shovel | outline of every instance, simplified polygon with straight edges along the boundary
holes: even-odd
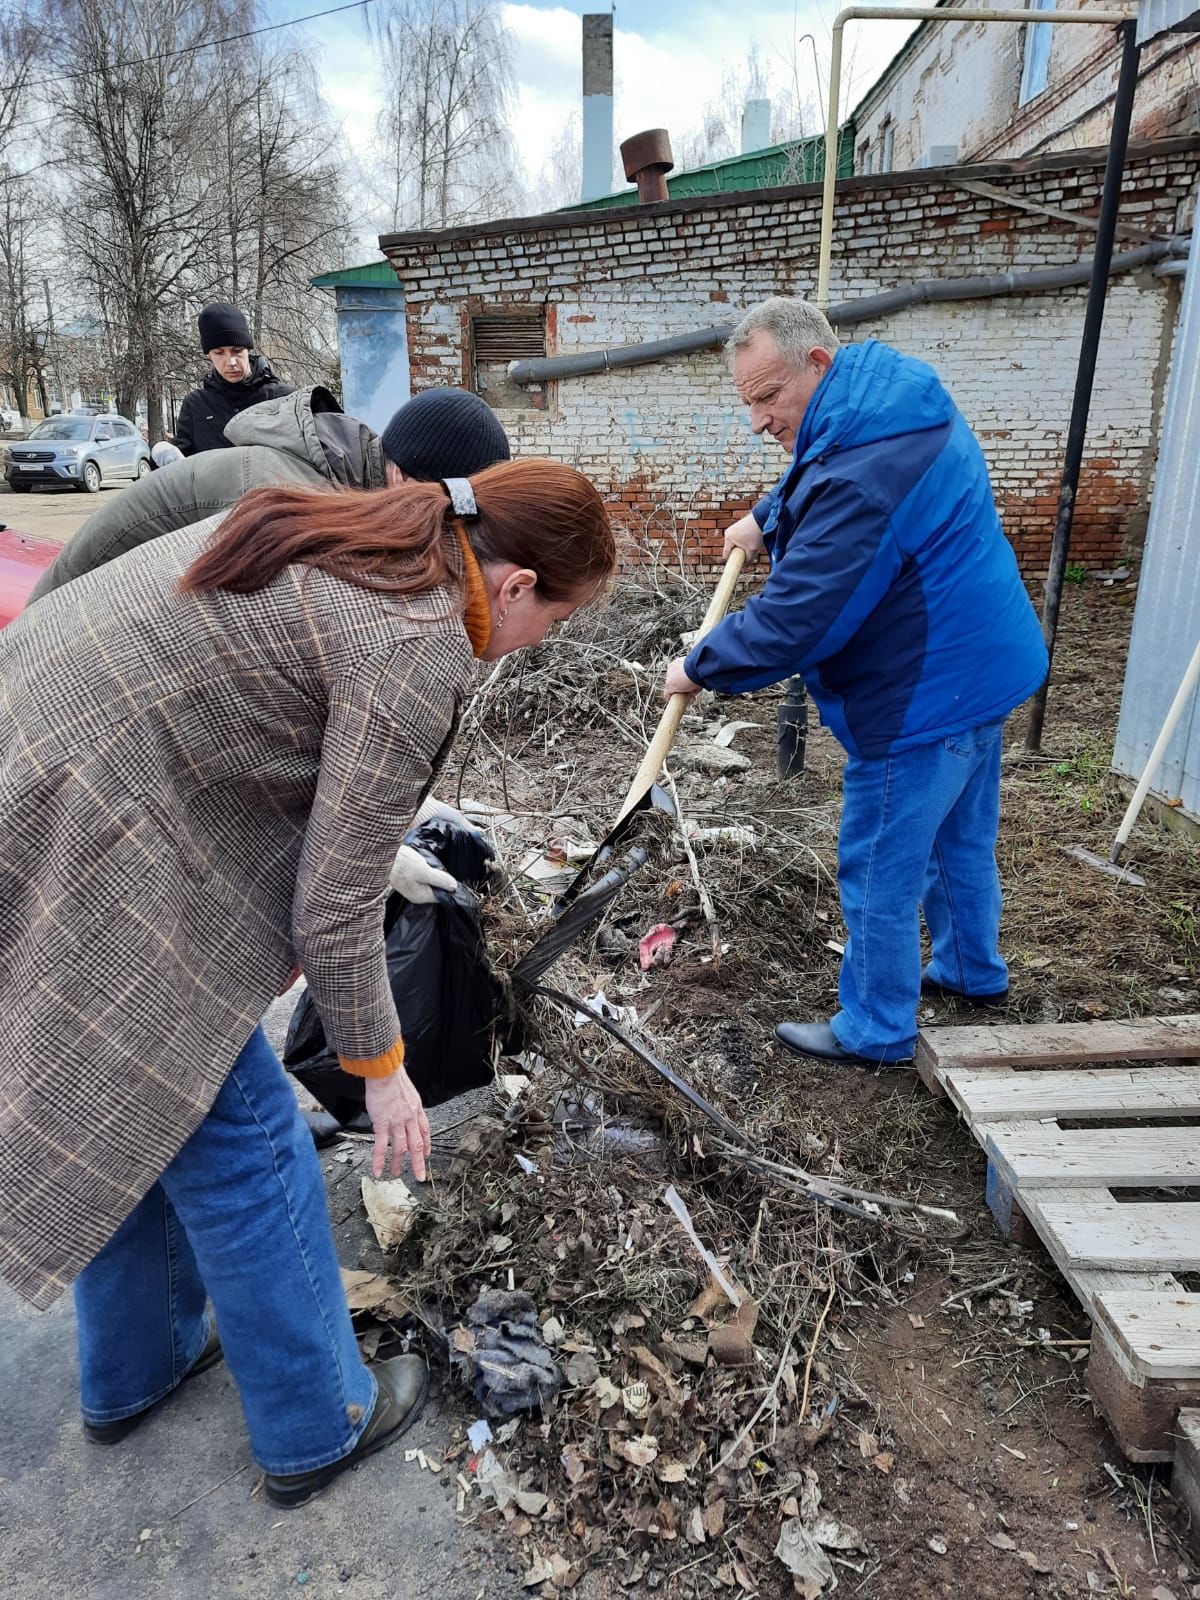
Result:
[[[691,696],[677,693],[670,698],[612,829],[553,905],[553,923],[512,971],[513,981],[527,990],[535,986],[547,969],[599,919],[624,883],[648,860],[649,852],[640,844],[629,848],[624,860],[615,860],[618,848],[629,843],[638,815],[647,811],[675,814],[672,800],[655,782]],[[701,638],[725,615],[747,555],[736,547],[728,559],[695,638]],[[586,893],[581,892],[592,871],[601,864],[609,869]]]
[[[669,699],[652,740],[633,780],[617,819],[619,823],[638,805],[654,783],[670,749],[681,719],[692,697],[684,694],[674,694]],[[746,559],[746,552],[736,546],[726,561],[719,581],[695,637],[696,642],[712,629],[725,615]]]
[[[806,762],[806,740],[808,724],[808,696],[803,678],[795,675],[788,682],[784,698],[778,709],[777,738],[777,773],[782,782],[804,774]]]
[[[1107,859],[1081,845],[1068,847],[1066,852],[1095,869],[1131,885],[1144,886],[1145,879],[1118,864],[1166,750],[1200,681],[1200,642],[1198,642],[1159,734],[1151,750],[1140,779],[1134,791]]]

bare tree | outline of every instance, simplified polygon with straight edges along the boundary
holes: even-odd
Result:
[[[580,114],[576,112],[570,115],[551,143],[531,192],[530,202],[533,212],[549,211],[578,204],[582,166],[582,126]]]
[[[37,389],[45,411],[45,329],[32,266],[35,220],[45,209],[45,193],[35,198],[34,175],[12,160],[22,145],[29,99],[29,81],[38,58],[38,17],[33,5],[17,5],[0,18],[0,379],[10,391],[17,409],[25,413],[31,390]]]
[[[223,61],[211,107],[219,137],[196,157],[202,164],[214,213],[209,245],[193,274],[194,299],[228,298],[247,310],[257,344],[286,365],[291,376],[327,381],[333,360],[333,321],[323,297],[315,297],[307,281],[316,273],[341,264],[350,232],[340,173],[312,68],[299,51],[261,47],[243,50]]]
[[[682,171],[740,154],[741,142],[741,119],[748,99],[770,99],[771,103],[770,144],[785,144],[805,138],[816,122],[810,104],[800,96],[798,73],[791,64],[786,72],[773,72],[754,45],[739,68],[726,69],[718,95],[704,105],[699,126],[685,133],[676,143],[676,167]]]
[[[123,0],[119,7],[102,0],[59,0],[58,76],[51,90],[59,137],[78,154],[69,168],[62,223],[67,248],[88,283],[113,360],[113,389],[119,410],[130,415],[139,396],[146,395],[150,436],[160,438],[166,325],[177,323],[189,276],[216,224],[190,159],[208,130],[206,101],[215,59],[209,44],[247,14],[236,0]]]
[[[0,377],[11,392],[18,411],[25,414],[30,395],[36,390],[44,413],[47,407],[44,373],[46,350],[46,324],[40,299],[41,286],[33,276],[33,250],[35,214],[27,182],[0,163]]]
[[[392,227],[439,227],[502,214],[520,200],[516,154],[508,123],[513,84],[513,43],[492,0],[388,0],[376,7],[373,25],[385,81],[385,108],[379,117],[378,132],[388,189],[388,207]]]

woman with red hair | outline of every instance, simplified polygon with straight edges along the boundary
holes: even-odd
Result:
[[[409,1078],[384,956],[383,906],[396,847],[449,752],[477,661],[533,644],[601,589],[615,566],[615,540],[599,494],[576,470],[551,462],[522,459],[461,479],[368,491],[265,488],[247,495],[227,516],[168,534],[48,595],[0,635],[0,1274],[40,1307],[74,1283],[84,1432],[96,1444],[116,1444],[185,1378],[225,1355],[237,1385],[270,1500],[300,1505],[345,1468],[392,1441],[421,1411],[428,1377],[416,1355],[365,1367],[352,1336],[314,1146],[258,1020],[298,962],[345,1068],[365,1077],[377,1176],[407,1155],[419,1180],[431,1145],[425,1112]]]

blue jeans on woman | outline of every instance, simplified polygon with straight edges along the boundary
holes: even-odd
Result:
[[[75,1280],[82,1412],[86,1421],[102,1424],[127,1418],[170,1393],[195,1361],[209,1336],[205,1299],[211,1296],[226,1360],[240,1393],[254,1455],[271,1474],[295,1474],[329,1464],[350,1452],[370,1417],[377,1385],[359,1355],[340,1277],[319,1163],[283,1069],[260,1027],[242,1050],[204,1121],[101,1252]]]
[[[843,915],[849,932],[839,979],[840,1008],[830,1024],[843,1049],[879,1062],[905,1060],[914,1054],[921,975],[920,914],[923,910],[933,949],[927,975],[941,985],[971,995],[995,994],[1007,988],[1008,970],[997,949],[1002,898],[994,854],[999,820],[1001,724],[991,724],[875,760],[848,759],[845,769],[838,872]]]

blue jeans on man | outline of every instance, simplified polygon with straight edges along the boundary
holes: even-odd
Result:
[[[239,1390],[255,1458],[269,1474],[295,1475],[340,1460],[352,1450],[371,1417],[378,1389],[359,1354],[342,1286],[320,1170],[310,1134],[298,1114],[294,1093],[261,1029],[254,1030],[203,1122],[74,1286],[78,1330],[81,1402],[85,1422],[102,1425],[131,1417],[172,1391],[196,1360],[207,1340],[206,1294],[213,1301],[224,1354]]]
[[[840,1047],[856,1056],[881,1063],[905,1061],[913,1056],[921,979],[920,915],[923,910],[933,949],[926,975],[939,985],[967,996],[997,995],[1008,987],[1007,967],[998,952],[1001,895],[996,864],[1002,724],[995,723],[873,760],[850,757],[845,768],[838,873],[843,915],[849,933],[839,979],[840,1008],[830,1023]]]

